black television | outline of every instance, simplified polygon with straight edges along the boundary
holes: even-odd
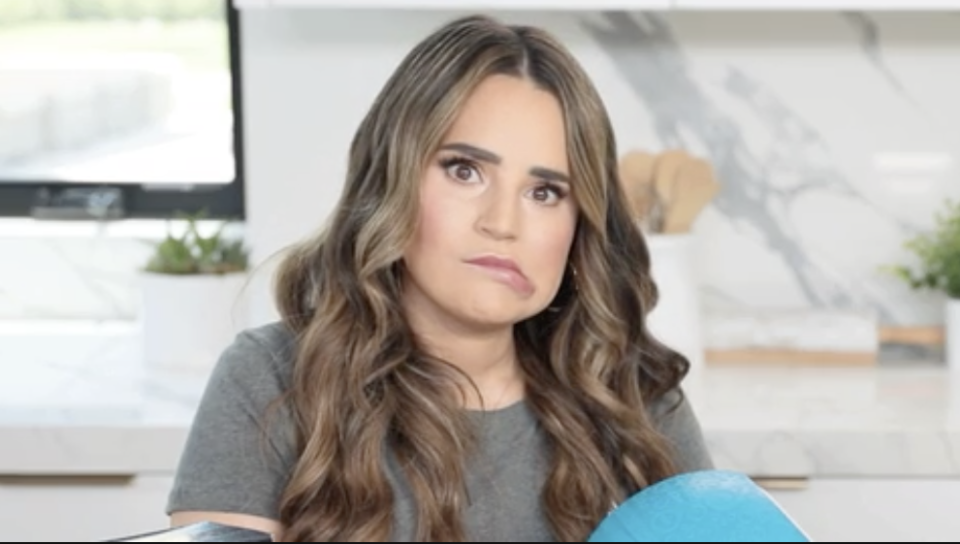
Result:
[[[203,210],[211,217],[243,218],[243,151],[239,14],[229,0],[3,0],[0,4],[0,215],[54,219],[168,218],[180,212],[193,213]]]

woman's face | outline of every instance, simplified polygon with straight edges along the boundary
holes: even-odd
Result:
[[[544,310],[554,298],[563,278],[577,223],[577,207],[571,195],[564,120],[560,104],[553,95],[534,86],[530,81],[510,76],[492,76],[477,87],[467,101],[436,155],[431,158],[421,182],[419,220],[414,240],[405,253],[407,310],[428,314],[441,323],[490,328],[511,326]]]

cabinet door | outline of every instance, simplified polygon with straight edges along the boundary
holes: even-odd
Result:
[[[364,9],[436,9],[491,10],[511,10],[515,9],[556,11],[563,10],[606,10],[610,9],[643,10],[648,9],[663,10],[672,8],[673,0],[259,0],[259,3],[266,2],[275,7],[335,8]],[[258,3],[258,0],[234,0],[235,4],[240,3]]]
[[[935,479],[883,480],[811,480],[805,490],[770,490],[771,494],[808,534],[815,542],[923,542],[960,540],[960,516],[957,505],[960,505],[960,480]]]
[[[65,542],[100,541],[125,537],[166,528],[169,522],[165,513],[166,500],[173,481],[173,476],[104,477],[68,476],[62,477],[0,476],[0,540],[7,542]]]
[[[947,10],[960,8],[960,0],[674,0],[674,6],[679,9],[730,10],[745,9],[778,10],[861,10],[867,11],[900,10]]]

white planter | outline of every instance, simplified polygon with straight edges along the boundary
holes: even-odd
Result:
[[[141,330],[144,361],[150,366],[210,371],[222,352],[245,326],[247,319],[246,305],[242,297],[247,278],[246,274],[180,276],[145,273],[141,277]]]
[[[960,372],[960,299],[948,299],[946,303],[945,335],[945,342],[947,365],[949,369],[955,372]]]
[[[648,326],[654,336],[664,344],[687,357],[691,364],[690,378],[697,379],[704,364],[705,355],[703,345],[700,302],[696,269],[693,259],[693,236],[689,234],[667,235],[646,235],[651,258],[651,272],[659,291],[659,299],[657,305],[648,317]]]

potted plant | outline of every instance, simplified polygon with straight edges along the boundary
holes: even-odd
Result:
[[[960,369],[960,202],[946,201],[943,211],[935,215],[934,228],[905,242],[905,248],[916,257],[917,262],[914,267],[902,265],[891,267],[892,272],[905,281],[914,289],[931,290],[942,293],[946,296],[945,324],[944,329],[948,364],[951,368]]]
[[[247,276],[249,256],[242,239],[232,239],[226,235],[227,221],[212,225],[209,233],[204,232],[200,224],[203,214],[183,216],[184,228],[176,235],[172,226],[163,240],[156,244],[141,276],[141,327],[145,361],[152,365],[209,369],[243,326],[246,317],[241,295]]]

